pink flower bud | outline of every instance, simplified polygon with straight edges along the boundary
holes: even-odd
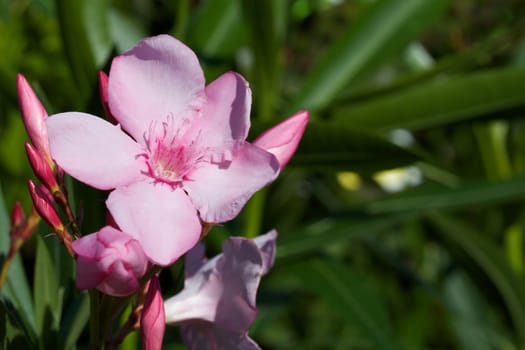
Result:
[[[46,188],[42,186],[36,186],[32,180],[28,180],[29,191],[33,201],[34,206],[38,213],[57,233],[61,233],[64,231],[64,227],[53,205],[54,200],[52,196]]]
[[[22,207],[20,203],[16,202],[14,206],[13,210],[11,214],[11,228],[15,228],[20,227],[23,223],[25,219],[25,215]]]
[[[295,152],[304,132],[307,123],[309,119],[309,115],[307,111],[301,111],[275,126],[269,129],[259,136],[253,143],[255,145],[275,155],[280,164],[281,170],[286,165]]]
[[[42,183],[48,189],[52,192],[59,191],[59,187],[54,173],[49,164],[44,158],[42,154],[32,145],[30,143],[26,143],[25,146],[27,155],[30,162],[32,168],[35,174]]]
[[[47,129],[44,121],[47,117],[47,113],[42,104],[24,77],[18,73],[17,80],[18,99],[25,127],[30,138],[36,149],[50,159],[49,145],[48,140]]]
[[[143,349],[148,350],[162,350],[162,344],[165,328],[165,316],[164,305],[160,289],[160,284],[157,276],[154,276],[150,281],[142,315],[140,325],[141,328]]]
[[[77,255],[77,265],[76,270],[77,274],[76,285],[78,289],[88,289],[95,288],[104,293],[115,296],[127,296],[135,292],[139,286],[140,279],[146,272],[148,261],[139,242],[128,234],[109,226],[106,226],[99,231],[82,237],[72,243],[73,250]]]
[[[111,113],[109,108],[108,97],[108,78],[107,74],[103,71],[99,71],[99,84],[100,96],[104,110],[110,122],[114,124],[118,124],[117,122]]]

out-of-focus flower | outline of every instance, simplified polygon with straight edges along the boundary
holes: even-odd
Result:
[[[253,143],[255,145],[266,150],[275,155],[279,162],[282,169],[288,162],[296,150],[304,132],[307,123],[309,119],[309,115],[307,111],[301,111],[261,134]]]
[[[82,237],[72,243],[72,248],[77,255],[76,284],[78,289],[88,289],[95,288],[104,293],[115,296],[126,296],[132,294],[139,286],[139,280],[145,273],[148,265],[148,261],[139,242],[128,234],[109,226],[106,226],[99,231]]]
[[[17,79],[17,88],[19,104],[24,124],[31,141],[37,150],[52,164],[50,156],[47,129],[45,124],[45,120],[47,117],[47,113],[42,104],[22,74],[18,74]]]
[[[279,161],[272,153],[246,142],[250,121],[251,92],[246,81],[236,73],[228,72],[205,87],[204,76],[196,56],[188,47],[170,36],[161,35],[145,39],[136,46],[113,60],[108,80],[107,93],[109,113],[121,124],[117,126],[91,115],[74,112],[58,114],[47,119],[51,153],[56,162],[67,172],[79,180],[99,189],[115,189],[109,196],[106,204],[119,227],[139,241],[149,259],[159,265],[168,265],[197,244],[202,231],[201,222],[212,223],[228,221],[236,216],[253,193],[275,179],[280,169]],[[296,145],[297,139],[292,131],[300,127],[284,128],[286,132],[273,132],[284,140],[289,133],[289,145]],[[284,158],[288,157],[293,146],[287,146]],[[276,150],[281,145],[267,141]]]
[[[229,238],[223,245],[223,253],[207,262],[204,256],[204,249],[202,245],[198,245],[189,252],[186,258],[186,279],[184,289],[177,295],[165,301],[166,323],[181,326],[181,333],[184,341],[189,349],[210,350],[241,350],[259,349],[258,345],[248,337],[247,333],[257,314],[256,303],[256,292],[261,278],[273,265],[275,254],[275,240],[277,235],[277,231],[272,231],[253,240],[239,237]]]
[[[143,349],[148,350],[162,350],[162,344],[165,328],[165,316],[164,305],[161,293],[159,280],[157,276],[154,276],[149,282],[148,290],[145,301],[140,323]]]

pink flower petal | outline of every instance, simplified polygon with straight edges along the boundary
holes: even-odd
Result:
[[[190,110],[201,107],[197,103],[203,93],[205,81],[199,62],[193,51],[176,39],[167,35],[160,35],[144,39],[130,50],[117,57],[113,60],[109,76],[108,101],[111,113],[132,136],[139,142],[143,142],[144,132],[147,131],[152,121],[156,120],[162,122],[166,121],[167,116],[171,114],[177,119],[187,117]]]
[[[191,180],[184,182],[183,186],[198,210],[203,221],[213,223],[231,220],[238,214],[249,198],[257,191],[275,179],[279,171],[279,163],[273,155],[248,143],[242,143],[234,153],[232,161],[219,164],[204,164],[196,169],[190,176]]]
[[[250,125],[251,91],[247,83],[243,77],[233,72],[229,72],[224,74],[208,85],[205,90],[206,96],[206,103],[203,107],[202,114],[192,127],[200,133],[200,140],[203,146],[212,148],[220,146],[224,144],[230,144],[234,141],[244,141],[247,137]]]
[[[309,116],[308,111],[301,111],[261,134],[253,143],[253,144],[266,150],[276,156],[282,168],[286,165],[296,150],[304,132]]]
[[[203,323],[201,324],[188,325],[181,326],[181,335],[184,341],[187,346],[188,350],[258,350],[262,349],[246,334],[242,334],[229,332],[213,326],[207,323]]]
[[[88,114],[76,112],[69,112],[51,116],[46,119],[51,155],[60,167],[77,179],[98,189],[107,190],[138,181],[144,177],[141,167],[145,168],[144,162],[141,158],[137,158],[138,154],[142,153],[141,147],[122,131],[119,126],[115,126],[100,118]]]
[[[252,240],[256,244],[260,251],[263,259],[263,274],[267,274],[273,265],[275,260],[276,248],[277,230],[271,230],[265,234],[256,237]]]
[[[185,192],[178,188],[173,189],[168,185],[161,183],[154,184],[146,181],[142,181],[123,187],[118,188],[109,195],[106,204],[115,221],[122,230],[130,234],[141,243],[145,253],[150,260],[159,265],[166,266],[172,263],[196,244],[200,237],[201,225],[194,207]]]

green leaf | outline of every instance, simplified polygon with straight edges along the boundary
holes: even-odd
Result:
[[[314,252],[331,244],[340,244],[351,239],[371,235],[389,228],[393,225],[413,218],[413,215],[404,215],[375,216],[365,217],[367,218],[343,219],[327,218],[309,225],[296,231],[288,232],[277,240],[277,259],[286,258],[299,254],[304,254]]]
[[[384,131],[396,128],[404,128],[415,129],[432,127],[474,118],[495,115],[500,117],[505,114],[525,107],[525,67],[516,67],[490,70],[473,73],[449,79],[439,80],[417,85],[404,90],[396,91],[377,99],[371,99],[363,103],[350,105],[335,109],[332,115],[335,120],[345,120],[355,128],[359,129]]]
[[[293,265],[290,270],[302,283],[303,287],[317,294],[328,305],[332,308],[333,312],[338,313],[349,322],[359,329],[374,345],[373,349],[399,349],[395,343],[391,326],[385,308],[380,299],[369,286],[366,280],[356,274],[347,267],[337,262],[313,259]]]
[[[107,12],[108,5],[107,0],[98,0],[92,1],[80,0],[76,1],[62,0],[56,0],[57,17],[59,22],[63,45],[78,92],[78,99],[76,103],[81,106],[86,102],[90,95],[97,80],[97,69],[101,63],[105,62],[111,48],[111,44],[109,32],[108,11]]]
[[[242,0],[244,17],[250,34],[250,44],[255,61],[253,65],[253,83],[254,92],[257,98],[254,102],[259,118],[266,120],[273,118],[276,99],[279,93],[278,84],[279,71],[278,60],[279,55],[278,52],[278,27],[275,9],[277,7],[274,0]]]
[[[34,277],[34,302],[37,328],[37,332],[48,346],[56,341],[56,332],[58,331],[61,311],[62,293],[59,288],[55,267],[46,243],[43,238],[38,237],[37,244]],[[46,239],[56,239],[53,236]]]
[[[0,295],[10,301],[16,309],[20,311],[24,321],[32,333],[35,333],[36,328],[35,317],[31,295],[25,271],[19,253],[12,260],[6,280]],[[9,230],[10,224],[1,189],[0,190],[0,255],[2,263],[6,256],[10,245]]]
[[[462,255],[466,256],[474,262],[485,273],[492,283],[497,289],[506,305],[508,311],[512,318],[514,327],[521,343],[521,347],[525,346],[525,281],[514,273],[510,267],[501,249],[483,236],[476,230],[468,226],[463,222],[446,215],[434,213],[428,216],[430,220],[438,229],[438,233],[442,239],[449,243],[459,247]]]
[[[365,206],[365,210],[372,213],[418,212],[439,209],[458,209],[473,206],[493,205],[504,202],[513,201],[525,198],[525,178],[515,178],[515,179],[496,182],[491,181],[469,182],[453,188],[423,188],[400,194],[392,195],[385,198],[373,201]]]
[[[63,342],[62,348],[67,349],[72,349],[85,328],[90,316],[90,309],[89,300],[87,293],[83,292],[77,297],[66,310],[64,317],[61,323],[60,332],[60,338]]]
[[[234,53],[244,39],[245,28],[243,26],[241,11],[241,3],[237,0],[209,0],[203,1],[196,16],[190,24],[192,29],[188,34],[189,45],[198,52],[206,56],[229,55]]]
[[[355,80],[358,76],[371,69],[376,67],[394,54],[402,49],[419,35],[448,5],[448,1],[442,0],[380,0],[374,2],[370,9],[358,17],[332,46],[323,58],[308,77],[301,88],[298,96],[289,111],[293,112],[302,109],[313,111],[326,107],[347,85]]]
[[[20,314],[10,305],[0,298],[0,349],[24,349],[35,348],[35,347],[30,337],[24,328],[24,324],[21,320]]]
[[[419,159],[416,155],[380,137],[351,129],[346,123],[320,122],[310,122],[300,143],[299,147],[290,164],[315,169],[335,171],[348,170],[360,173],[367,173],[404,166],[412,163]]]

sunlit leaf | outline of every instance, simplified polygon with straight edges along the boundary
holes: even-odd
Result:
[[[461,76],[416,85],[408,89],[395,91],[382,97],[359,104],[355,104],[337,108],[332,115],[335,119],[346,120],[353,128],[384,131],[396,128],[405,128],[414,129],[427,128],[479,117],[494,116],[501,117],[518,110],[525,110],[525,68],[521,67],[483,71]]]
[[[324,57],[308,76],[301,88],[298,96],[289,110],[291,112],[301,109],[307,109],[313,111],[327,106],[342,90],[346,86],[364,72],[378,66],[382,62],[396,52],[404,48],[410,41],[419,36],[423,29],[439,16],[448,5],[448,1],[442,0],[380,0],[374,2],[370,9],[358,17],[338,39],[327,52]]]

